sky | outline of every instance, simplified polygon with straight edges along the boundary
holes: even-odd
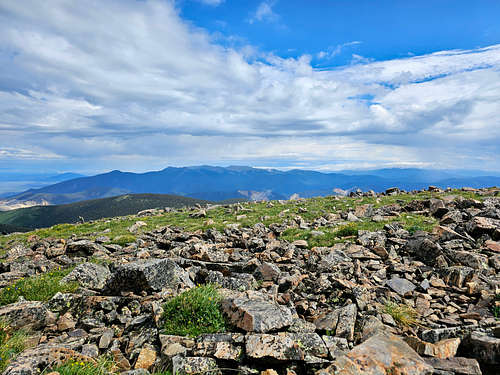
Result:
[[[405,167],[500,171],[500,0],[421,0],[417,1],[383,0],[52,0],[1,0],[0,5],[0,173],[20,171],[58,173],[69,171],[90,174],[111,170],[142,171],[201,164],[330,170]]]

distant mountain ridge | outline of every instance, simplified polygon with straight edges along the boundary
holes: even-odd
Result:
[[[143,173],[122,172],[117,170],[93,176],[76,178],[37,189],[31,189],[9,198],[17,200],[46,201],[52,204],[64,204],[83,200],[109,197],[124,194],[140,194],[144,193],[161,194],[171,194],[210,200],[222,200],[234,198],[286,199],[295,194],[305,197],[333,194],[333,189],[351,190],[356,189],[382,191],[394,185],[406,190],[420,189],[432,184],[444,188],[465,186],[478,187],[500,185],[500,176],[470,176],[453,171],[416,169],[383,169],[368,171],[346,171],[342,173],[327,173],[297,169],[286,171],[271,169],[262,169],[243,166],[218,167],[208,166],[197,166],[195,167],[168,167],[162,170]]]

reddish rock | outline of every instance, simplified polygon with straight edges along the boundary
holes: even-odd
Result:
[[[422,359],[411,347],[398,337],[391,335],[379,334],[370,338],[363,343],[353,348],[348,354],[337,359],[328,368],[317,373],[319,375],[378,375],[382,374],[401,375],[431,375],[434,369]]]

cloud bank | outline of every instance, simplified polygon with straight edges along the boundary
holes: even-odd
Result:
[[[166,1],[52,1],[49,8],[38,0],[12,1],[0,1],[0,167],[29,165],[34,160],[45,166],[58,166],[90,171],[112,168],[144,170],[162,168],[168,165],[210,164],[241,164],[329,169],[398,165],[499,170],[500,140],[500,45],[470,50],[444,51],[428,55],[378,62],[360,62],[331,70],[316,70],[311,65],[311,56],[305,55],[295,59],[257,52],[250,46],[238,50],[218,45],[208,33],[183,21],[173,3]]]

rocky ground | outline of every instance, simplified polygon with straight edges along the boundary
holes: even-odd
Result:
[[[75,267],[61,282],[78,282],[78,288],[71,292],[54,294],[48,301],[19,300],[0,307],[0,317],[13,329],[28,330],[30,335],[26,349],[9,361],[3,375],[29,375],[53,368],[67,360],[92,363],[105,354],[109,356],[117,373],[142,374],[171,371],[180,374],[265,374],[420,375],[429,374],[452,375],[500,374],[500,198],[498,189],[473,190],[476,200],[430,187],[434,198],[407,200],[380,207],[371,204],[353,205],[347,210],[324,213],[313,219],[304,219],[299,212],[307,212],[307,200],[294,201],[298,214],[279,223],[246,227],[228,222],[223,230],[188,231],[168,226],[140,234],[135,242],[124,246],[110,244],[105,232],[91,238],[40,238],[34,233],[24,242],[7,242],[0,268],[0,293],[15,286],[17,281],[55,270]],[[192,337],[164,334],[164,302],[199,284],[216,284],[220,286],[221,308],[228,323],[225,331]],[[285,241],[281,234],[292,228],[307,228],[315,236],[321,236],[324,229],[364,221],[383,222],[389,218],[397,218],[376,231],[360,230],[355,234],[333,240],[330,246],[311,247],[307,240]],[[407,230],[397,220],[402,214],[423,216],[438,222],[431,231]],[[252,210],[252,204],[227,207],[244,215]],[[192,217],[205,218],[207,211],[198,207],[190,213]],[[352,201],[368,195],[378,200],[374,193],[352,193]],[[391,189],[377,197],[400,194],[399,189]],[[139,216],[162,215],[161,211],[149,210]],[[142,224],[139,217],[130,231],[136,233]],[[269,207],[278,208],[284,202],[268,202]]]

